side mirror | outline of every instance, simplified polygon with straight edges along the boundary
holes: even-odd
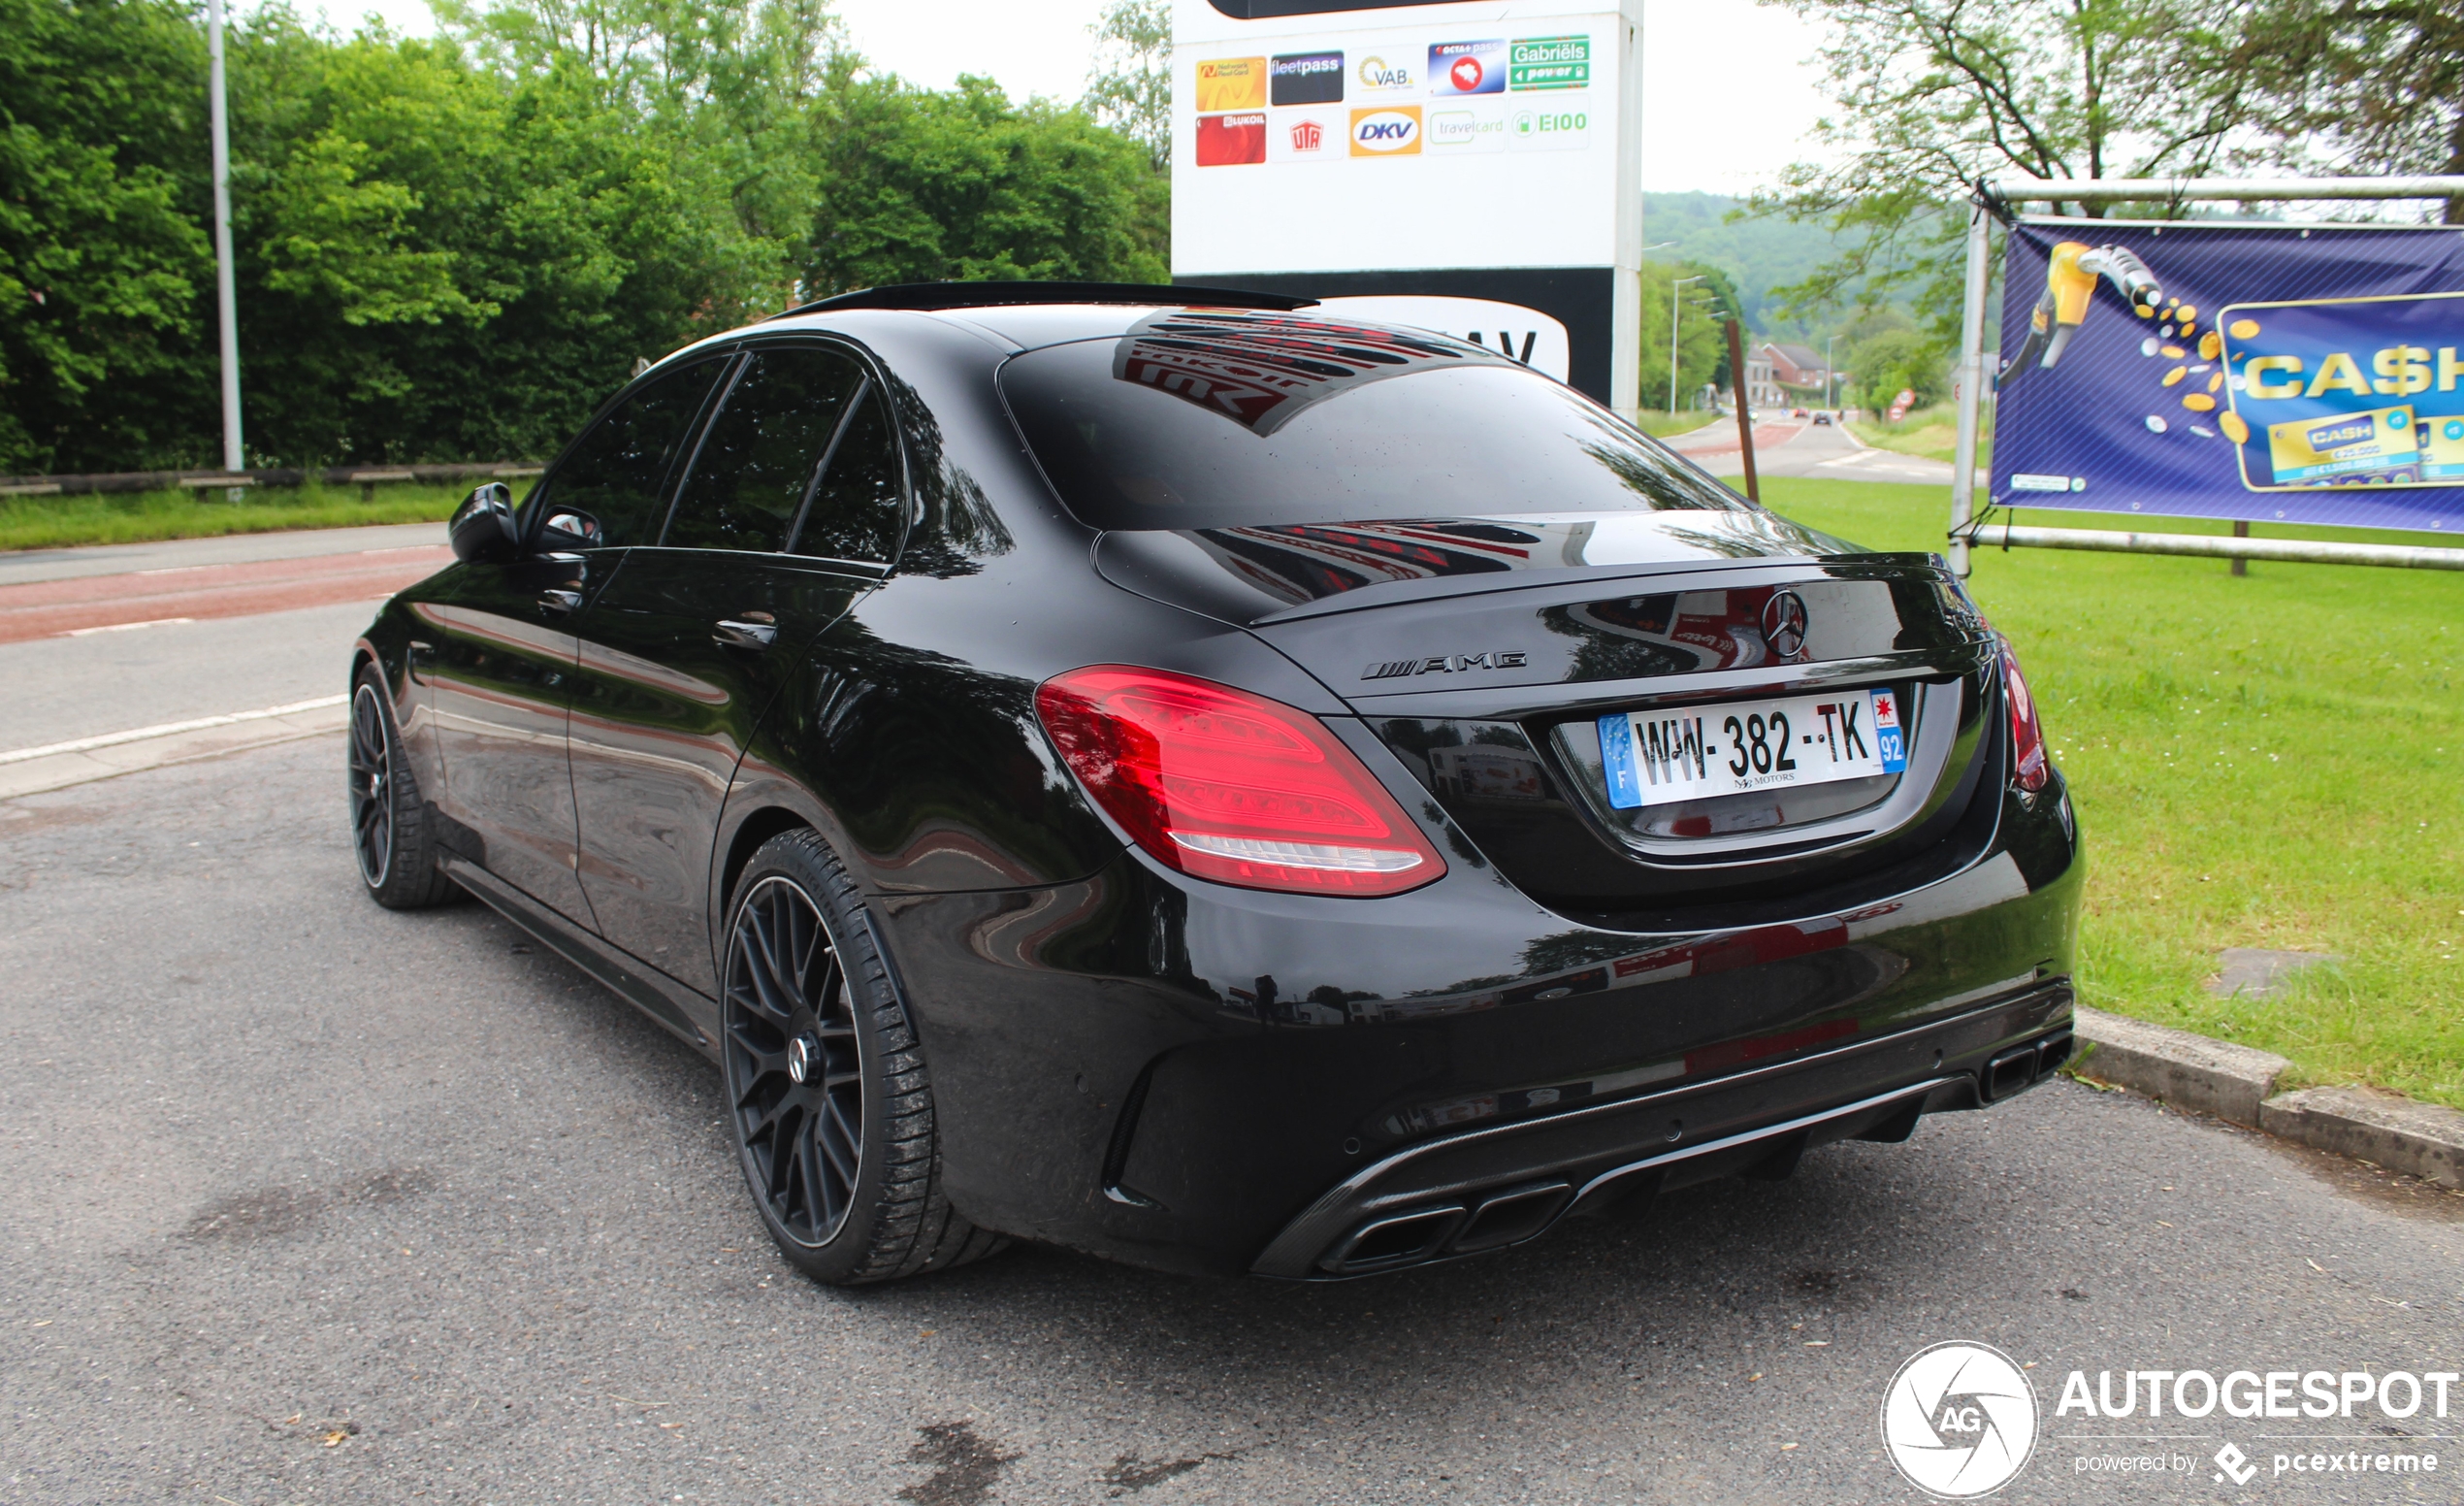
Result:
[[[603,528],[592,514],[572,508],[550,507],[540,528],[538,544],[543,553],[601,547],[604,542]]]
[[[491,482],[473,489],[451,516],[448,527],[450,544],[457,558],[466,563],[508,562],[518,554],[517,525],[510,489],[503,484]]]

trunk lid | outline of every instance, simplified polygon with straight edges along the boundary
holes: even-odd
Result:
[[[1508,878],[1538,900],[1588,923],[1654,932],[1765,924],[1853,906],[1954,870],[1985,849],[1999,802],[1977,799],[2001,750],[1986,712],[1999,704],[1991,633],[1936,557],[1863,553],[1766,513],[1664,513],[1444,520],[1104,535],[1097,563],[1115,582],[1243,624],[1340,695]],[[1630,712],[1672,731],[1779,707],[1832,713],[1849,701],[1895,709],[1904,737],[1904,768],[1857,777],[1635,806],[1614,791],[1615,737]]]

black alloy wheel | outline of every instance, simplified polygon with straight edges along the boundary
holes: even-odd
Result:
[[[458,899],[462,891],[440,870],[415,778],[403,755],[386,681],[374,664],[364,664],[354,679],[347,738],[347,793],[355,857],[366,890],[380,904],[392,909],[423,909]]]
[[[818,1249],[839,1231],[855,1195],[862,1162],[865,1116],[861,1054],[843,969],[815,901],[792,879],[774,874],[757,884],[738,905],[727,982],[727,1047],[732,1068],[731,1096],[750,1179],[774,1227],[799,1245]]]
[[[735,884],[723,970],[721,1063],[740,1162],[759,1215],[786,1259],[815,1279],[837,1285],[866,1284],[961,1264],[998,1251],[1007,1241],[959,1216],[944,1196],[931,1086],[920,1043],[877,946],[853,879],[817,833],[794,829],[771,839],[757,852]]]
[[[354,690],[349,729],[348,780],[355,851],[364,882],[373,890],[381,890],[389,875],[393,854],[393,818],[390,780],[391,757],[381,695],[374,685],[363,681]]]

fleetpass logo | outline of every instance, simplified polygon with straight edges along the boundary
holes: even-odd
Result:
[[[1887,1391],[1881,1413],[1882,1439],[1896,1468],[1916,1488],[1938,1498],[1962,1499],[1992,1494],[2018,1475],[2032,1455],[2038,1431],[2037,1401],[2023,1369],[1998,1350],[1971,1342],[1948,1341],[1924,1348],[1903,1364]]]
[[[1350,154],[1354,156],[1383,156],[1415,155],[1421,151],[1423,128],[1421,107],[1414,105],[1352,110],[1350,114]]]

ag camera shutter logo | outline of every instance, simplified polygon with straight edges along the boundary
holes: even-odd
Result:
[[[2037,1400],[2025,1372],[2006,1355],[1986,1345],[1951,1340],[1924,1348],[1902,1365],[1888,1390],[1880,1414],[1881,1435],[1895,1466],[1914,1487],[1940,1499],[1967,1499],[1991,1494],[2018,1476],[2031,1457],[2038,1431]]]
[[[1421,108],[1415,105],[1356,109],[1350,113],[1350,154],[1354,156],[1384,156],[1419,154],[1422,147],[1423,124]]]

